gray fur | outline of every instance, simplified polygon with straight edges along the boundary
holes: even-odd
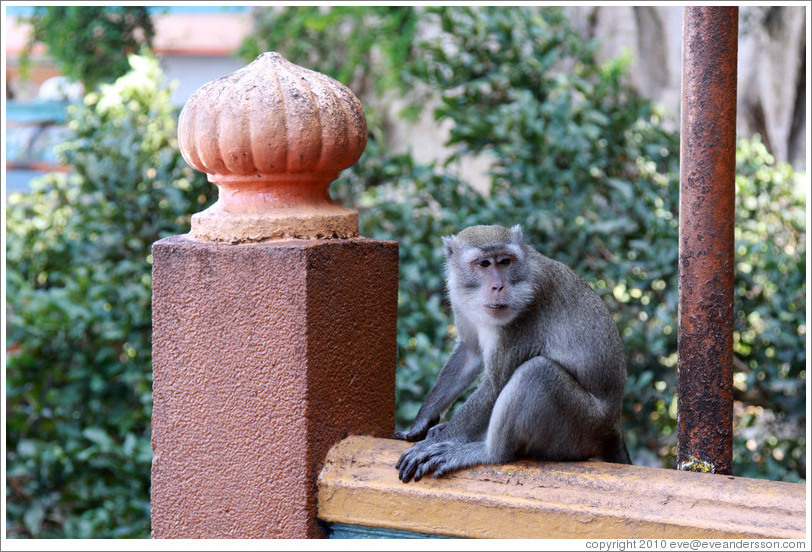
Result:
[[[472,465],[508,462],[520,456],[554,460],[585,460],[592,457],[612,462],[631,463],[621,429],[620,410],[626,376],[625,358],[616,325],[600,297],[568,267],[542,255],[524,242],[521,227],[474,226],[442,239],[446,254],[448,291],[460,338],[409,431],[398,433],[394,437],[418,442],[396,463],[401,481],[418,480],[433,469],[435,477]],[[484,371],[481,383],[448,423],[437,425],[443,412]]]

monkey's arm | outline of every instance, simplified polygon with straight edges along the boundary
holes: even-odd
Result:
[[[411,429],[405,432],[397,432],[392,437],[414,442],[424,439],[430,428],[438,423],[442,413],[449,408],[454,401],[476,378],[481,373],[483,364],[481,356],[467,348],[463,341],[459,340],[417,415]]]
[[[482,440],[488,428],[489,418],[496,399],[496,394],[493,390],[492,382],[486,374],[477,388],[465,402],[457,409],[452,418],[444,427],[442,432],[434,441],[458,441],[465,442]]]

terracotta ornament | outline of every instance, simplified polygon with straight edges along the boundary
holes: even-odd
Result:
[[[276,239],[350,238],[358,236],[358,212],[333,202],[328,187],[342,170],[352,166],[360,157],[366,145],[367,129],[363,106],[347,87],[327,76],[290,63],[277,53],[268,51],[247,66],[204,85],[191,96],[181,113],[179,123],[179,148],[191,168],[208,174],[209,181],[219,186],[218,202],[191,217],[191,236],[199,240],[232,243],[255,242]]]

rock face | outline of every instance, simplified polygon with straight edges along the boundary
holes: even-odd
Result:
[[[806,34],[805,8],[798,6],[745,6],[740,8],[739,27],[738,92],[738,133],[744,137],[758,133],[778,160],[791,162],[796,169],[806,169],[806,88],[805,84]],[[600,39],[602,59],[610,59],[628,51],[632,57],[630,84],[642,95],[664,105],[677,124],[681,83],[682,43],[682,7],[624,6],[574,6],[568,8],[574,27],[586,37]]]

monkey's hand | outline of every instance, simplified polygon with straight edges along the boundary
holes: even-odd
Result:
[[[416,444],[402,455],[395,466],[399,473],[400,480],[406,483],[413,479],[417,482],[430,471],[434,470],[434,478],[439,477],[449,472],[482,463],[488,463],[483,442],[465,443],[447,441],[432,443],[425,440]]]
[[[392,435],[392,438],[412,442],[420,441],[426,438],[427,434],[432,435],[434,434],[434,427],[439,427],[436,425],[439,421],[439,417],[431,419],[425,419],[423,420],[418,416],[410,430],[397,432]],[[444,426],[446,424],[440,424],[440,426]]]

